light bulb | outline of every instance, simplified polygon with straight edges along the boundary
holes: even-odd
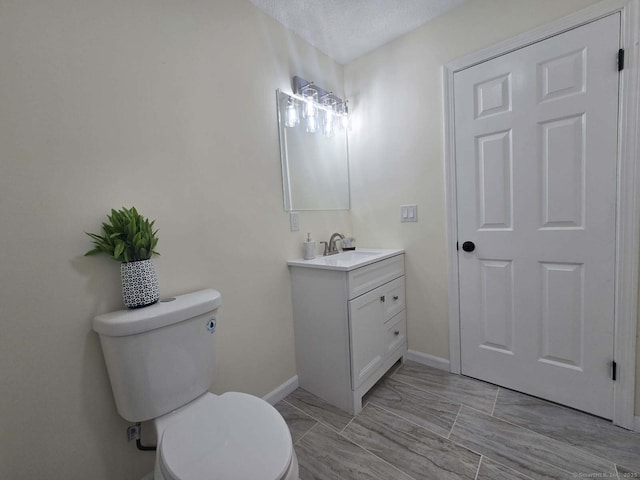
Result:
[[[349,128],[349,119],[348,114],[344,114],[341,116],[340,123],[342,128],[346,130]]]
[[[335,132],[335,116],[332,110],[326,110],[324,115],[323,134],[328,137],[334,136]]]
[[[285,111],[285,123],[286,127],[292,128],[298,125],[300,120],[299,115],[298,108],[296,102],[291,98],[289,98]]]
[[[318,114],[317,107],[318,92],[311,88],[306,88],[301,92],[304,99],[303,116],[305,119],[311,117],[317,117]],[[315,123],[317,124],[317,120]]]
[[[313,101],[308,99],[306,100],[305,101],[304,112],[304,116],[305,118],[318,116],[317,115],[317,108]]]
[[[336,106],[336,111],[339,117],[338,120],[338,125],[340,129],[348,129],[349,123],[348,112],[347,101],[343,101],[343,102]]]
[[[306,132],[310,133],[314,133],[317,132],[318,128],[318,118],[317,114],[313,116],[308,116],[305,118]]]

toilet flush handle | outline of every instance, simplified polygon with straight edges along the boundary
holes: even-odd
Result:
[[[210,334],[214,333],[216,329],[216,319],[217,318],[213,317],[207,321],[206,326],[207,329]]]

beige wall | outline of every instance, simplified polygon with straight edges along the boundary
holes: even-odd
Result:
[[[218,288],[223,295],[218,342],[219,377],[212,390],[219,392],[232,389],[263,395],[295,375],[290,287],[286,259],[299,256],[306,230],[326,239],[334,230],[352,233],[348,212],[301,214],[301,232],[291,233],[283,204],[275,107],[275,88],[290,90],[289,77],[296,73],[342,93],[343,69],[243,0],[142,0],[4,0],[0,2],[0,434],[0,479],[134,480],[151,470],[153,453],[139,452],[124,440],[126,424],[116,413],[97,337],[90,329],[93,315],[122,307],[119,289],[119,265],[106,258],[81,256],[91,245],[83,231],[97,231],[109,208],[134,205],[156,221],[161,233],[156,264],[162,293],[166,296],[206,287]]]
[[[371,246],[404,247],[407,251],[407,306],[410,349],[438,357],[449,358],[446,230],[444,198],[442,66],[452,60],[547,23],[596,2],[592,0],[474,0],[344,67],[346,95],[352,100],[353,131],[350,137],[353,206],[352,219],[358,241]],[[418,223],[399,223],[399,205],[418,203]],[[640,415],[640,382],[638,382],[637,411]]]

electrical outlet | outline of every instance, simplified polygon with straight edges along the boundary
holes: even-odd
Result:
[[[292,232],[299,231],[300,229],[300,222],[299,213],[297,212],[290,212],[290,227]]]

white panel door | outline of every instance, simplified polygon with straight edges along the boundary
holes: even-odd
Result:
[[[618,76],[616,57],[619,47],[620,16],[615,14],[454,74],[456,170],[457,174],[462,373],[611,419],[613,384],[610,373],[613,356],[614,282]],[[475,251],[463,251],[463,242],[474,242]]]

